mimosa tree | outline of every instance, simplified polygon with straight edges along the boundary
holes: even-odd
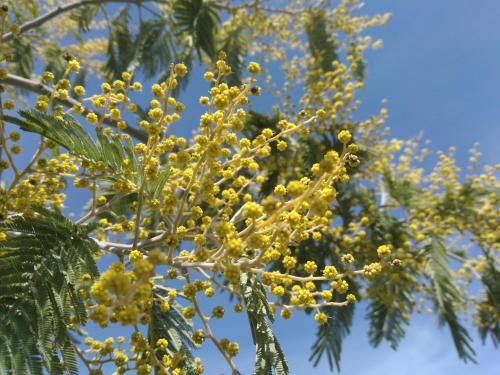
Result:
[[[339,368],[342,341],[349,332],[357,300],[366,300],[370,322],[369,341],[376,346],[385,340],[396,349],[414,312],[432,309],[439,323],[448,327],[460,359],[475,361],[473,342],[463,322],[470,318],[484,340],[500,341],[499,199],[498,166],[479,166],[477,149],[472,151],[470,173],[461,173],[451,152],[439,154],[435,169],[426,172],[419,163],[431,152],[417,140],[389,139],[384,128],[387,107],[362,122],[356,116],[365,73],[364,51],[380,47],[382,42],[366,35],[370,28],[388,22],[389,14],[364,16],[357,0],[321,1],[110,0],[50,1],[17,0],[5,2],[0,9],[0,141],[1,149],[0,172],[0,372],[8,374],[76,373],[199,374],[205,369],[196,349],[214,344],[232,374],[238,374],[239,337],[220,337],[211,324],[232,308],[251,331],[256,354],[254,374],[288,374],[288,365],[271,323],[305,312],[319,324],[310,360],[316,364],[325,357],[332,369]],[[203,113],[195,126],[183,119],[187,109],[178,97],[185,89],[197,93]],[[104,334],[112,326],[125,326],[130,335],[97,340],[89,336],[88,325],[97,324]],[[277,104],[255,110],[253,99],[264,94]],[[209,90],[202,89],[191,71],[200,64]],[[191,140],[178,135],[180,127],[195,129]],[[86,199],[70,200],[65,193],[77,191]],[[68,207],[79,215],[70,217]]]

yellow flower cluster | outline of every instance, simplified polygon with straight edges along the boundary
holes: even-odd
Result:
[[[315,321],[324,325],[329,318],[321,309],[328,306],[343,306],[356,300],[352,293],[342,301],[333,298],[335,294],[344,295],[350,288],[344,277],[358,275],[373,276],[382,270],[377,262],[359,271],[327,264],[321,270],[313,260],[301,264],[291,250],[307,240],[317,241],[330,232],[334,214],[331,207],[337,196],[336,185],[349,182],[348,168],[355,166],[357,148],[351,142],[351,134],[345,129],[337,137],[345,146],[341,152],[327,150],[322,159],[303,175],[277,184],[268,196],[259,201],[255,194],[267,180],[261,165],[271,154],[274,147],[282,153],[295,138],[307,136],[310,128],[324,117],[324,111],[309,117],[302,115],[294,120],[281,119],[274,129],[264,128],[252,138],[242,137],[250,96],[259,93],[255,78],[262,68],[255,61],[248,65],[249,78],[240,86],[229,86],[223,81],[232,71],[221,53],[214,72],[205,72],[205,78],[212,83],[208,96],[202,96],[199,103],[208,109],[200,118],[199,128],[192,141],[170,134],[170,127],[180,120],[185,106],[171,95],[180,78],[188,73],[185,64],[174,65],[165,81],[151,86],[152,99],[146,119],[139,121],[139,126],[148,136],[144,142],[134,144],[127,159],[121,161],[121,173],[111,170],[102,162],[70,154],[57,153],[57,146],[44,139],[29,168],[15,175],[4,210],[27,212],[34,205],[51,204],[61,209],[64,196],[57,191],[65,188],[61,176],[73,178],[75,187],[89,190],[92,196],[91,211],[78,221],[83,223],[103,212],[110,212],[111,205],[127,197],[134,197],[127,209],[130,214],[114,214],[99,219],[96,234],[102,251],[116,254],[119,258],[93,282],[88,274],[83,275],[80,295],[85,298],[90,320],[104,328],[113,323],[134,327],[129,351],[120,346],[124,339],[120,337],[117,349],[112,338],[101,342],[88,339],[89,352],[96,353],[95,362],[89,361],[90,368],[100,361],[114,361],[120,374],[133,362],[139,374],[148,374],[155,367],[162,373],[179,373],[184,353],[175,353],[165,337],[150,343],[136,327],[150,324],[155,304],[164,315],[177,308],[186,320],[201,319],[205,329],[194,331],[193,340],[201,345],[209,337],[232,367],[232,358],[239,353],[239,345],[226,339],[218,340],[210,333],[209,320],[225,317],[225,307],[215,306],[207,316],[198,302],[198,293],[210,298],[220,291],[228,291],[241,300],[240,281],[243,275],[254,274],[270,294],[270,305],[275,312],[280,307],[283,319],[290,319],[293,309],[316,309]],[[68,97],[70,89],[80,98],[71,111],[97,127],[104,137],[128,139],[129,116],[139,108],[131,96],[143,89],[142,83],[133,81],[132,73],[124,72],[119,80],[101,85],[99,94],[87,96],[84,86],[71,86],[69,75],[79,70],[79,62],[70,58],[63,77],[55,83],[53,74],[45,71],[41,80],[52,85],[52,94],[39,96],[35,105],[38,110],[60,116],[63,108],[53,104]],[[284,271],[268,272],[267,266],[275,261],[281,264]],[[42,157],[46,149],[53,149],[56,156],[48,160]],[[347,265],[353,263],[354,257],[347,253],[341,260]],[[156,270],[166,265],[168,269],[165,275],[158,275]],[[239,302],[233,307],[236,312],[244,310],[244,304]],[[14,142],[20,139],[19,133],[11,133],[9,139]],[[204,370],[198,359],[195,364],[198,374]],[[112,178],[113,183],[101,184],[101,178]],[[180,286],[169,282],[174,279],[183,280]],[[192,244],[190,250],[180,250],[188,243]],[[191,280],[191,272],[202,279]],[[90,110],[85,107],[86,101],[92,105]],[[126,241],[112,242],[120,237]]]
[[[334,294],[344,294],[350,289],[344,275],[373,275],[381,269],[372,264],[370,269],[341,271],[329,264],[322,269],[312,260],[301,265],[290,249],[307,240],[320,240],[324,233],[329,233],[334,215],[330,208],[336,197],[335,184],[349,182],[347,170],[356,151],[349,143],[351,138],[347,130],[338,135],[347,146],[341,153],[331,150],[303,176],[278,184],[270,195],[259,202],[253,192],[267,180],[260,163],[270,156],[273,147],[283,151],[292,138],[306,136],[309,128],[320,119],[319,115],[292,121],[281,119],[275,129],[264,129],[252,139],[241,136],[247,114],[246,106],[256,84],[252,76],[240,87],[228,85],[222,81],[231,71],[221,54],[216,72],[207,72],[204,77],[213,83],[208,95],[201,98],[200,103],[209,109],[200,117],[200,126],[192,141],[169,134],[170,126],[181,119],[184,105],[172,97],[172,91],[187,72],[183,64],[175,65],[166,81],[153,85],[148,120],[140,121],[139,126],[147,132],[147,141],[134,145],[131,151],[139,166],[139,171],[131,170],[131,160],[123,160],[124,172],[113,176],[115,182],[105,186],[114,194],[113,203],[133,194],[138,196],[128,207],[132,215],[117,215],[100,219],[98,235],[102,251],[117,254],[120,260],[114,263],[93,282],[85,274],[80,293],[86,298],[90,319],[102,327],[115,323],[135,327],[149,324],[155,303],[165,315],[178,308],[185,319],[201,318],[205,329],[194,331],[193,340],[201,345],[208,337],[216,345],[230,365],[239,350],[239,345],[226,339],[218,340],[208,331],[208,320],[226,316],[224,307],[216,305],[207,316],[198,302],[198,293],[210,298],[225,289],[241,299],[239,283],[243,274],[254,274],[275,299],[270,301],[273,311],[281,307],[281,317],[289,319],[293,309],[315,308],[317,312],[314,320],[324,325],[328,318],[320,309],[327,306],[341,306],[356,301],[352,293],[342,302],[333,302]],[[82,105],[73,107],[73,112],[84,115],[87,121],[100,127],[111,124],[119,132],[128,130],[127,110],[133,112],[136,108],[130,92],[142,90],[142,84],[132,81],[132,74],[124,72],[121,80],[102,84],[100,94],[87,97],[83,87],[76,86],[72,89],[80,98]],[[88,340],[92,352],[99,353],[98,360],[113,360],[119,370],[134,362],[138,372],[146,374],[154,367],[174,373],[182,359],[182,353],[173,353],[168,340],[161,338],[151,343],[136,330],[130,339],[131,352],[113,346],[112,340],[102,343]],[[38,160],[40,167],[30,178],[38,174],[46,186],[46,175],[72,175],[76,187],[90,190],[93,197],[93,208],[83,221],[108,208],[111,200],[100,192],[103,186],[96,179],[114,173],[101,164],[73,156],[60,155],[57,159],[46,161]],[[39,103],[50,103],[71,88],[66,76],[53,85],[55,96],[37,99],[39,110],[49,110]],[[283,272],[267,272],[267,265],[277,260],[283,265]],[[260,70],[258,63],[250,63],[247,71],[256,76]],[[168,271],[163,277],[155,272],[158,265],[167,265]],[[102,131],[106,137],[119,137],[110,127]],[[82,104],[88,100],[94,108],[86,113]],[[79,66],[71,60],[68,64],[68,74]],[[118,237],[129,238],[128,243],[109,242]],[[161,182],[160,188],[153,192],[147,185]],[[345,264],[353,263],[353,256],[349,254],[342,259]],[[14,195],[28,179],[15,184]],[[233,309],[239,313],[245,306],[238,302]],[[183,280],[180,287],[169,283],[173,279]],[[193,244],[190,250],[180,250],[187,243]],[[202,279],[191,280],[192,271]],[[43,78],[49,82],[53,77],[47,73]],[[289,298],[291,305],[282,304],[285,297]],[[203,371],[203,366],[197,361],[197,371]],[[43,205],[48,199],[38,194]],[[152,353],[147,356],[139,355],[139,351]],[[318,289],[323,281],[328,289]],[[159,179],[167,171],[169,178]]]

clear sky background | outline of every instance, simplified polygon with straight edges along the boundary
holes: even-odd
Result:
[[[388,99],[389,123],[394,137],[406,139],[422,133],[424,138],[432,140],[431,150],[444,150],[453,145],[457,146],[459,165],[464,165],[468,156],[468,149],[477,141],[481,143],[482,162],[488,164],[498,163],[500,132],[500,0],[367,0],[362,12],[371,14],[390,11],[394,14],[387,26],[370,30],[370,35],[384,40],[384,49],[368,53],[368,69],[364,89],[361,94],[362,104],[358,113],[362,119],[377,112],[383,98]],[[366,305],[358,304],[351,334],[344,343],[341,374],[354,375],[496,375],[500,374],[500,354],[489,341],[484,347],[472,329],[479,365],[465,364],[458,359],[447,328],[438,329],[436,317],[424,314],[414,316],[405,338],[396,353],[383,343],[377,350],[370,347],[367,337],[368,325],[364,318]],[[316,327],[314,320],[297,314],[287,323],[279,319],[274,328],[292,369],[291,374],[329,374],[326,360],[315,369],[308,361]],[[244,375],[253,373],[254,352],[245,315],[228,314],[228,317],[214,324],[214,332],[219,337],[225,336],[241,343],[241,351],[235,361]],[[201,108],[196,104],[201,91],[207,85],[198,79],[192,78],[191,89],[180,98],[189,110],[184,117],[195,122]],[[208,342],[199,354],[204,360],[208,375],[229,374],[227,365]],[[72,189],[68,192],[67,211],[77,212],[88,196]],[[91,328],[89,332],[99,338],[124,333],[120,327],[114,327],[103,337],[97,329]],[[257,110],[269,113],[272,109],[260,101]],[[177,132],[187,136],[193,127],[187,126]]]

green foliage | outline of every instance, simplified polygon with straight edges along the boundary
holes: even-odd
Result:
[[[23,326],[24,322],[22,321],[13,320],[10,327],[1,327],[0,342],[0,373],[5,374],[16,374],[39,375],[43,374],[43,362],[37,351],[36,344],[31,336],[32,333]]]
[[[389,242],[394,249],[400,248],[405,234],[405,229],[401,221],[384,210],[380,210],[375,213],[375,218],[370,226],[370,238],[374,248]]]
[[[459,357],[466,362],[469,361],[475,362],[475,353],[472,347],[471,337],[464,326],[460,323],[456,308],[462,304],[463,298],[455,283],[447,261],[447,249],[437,237],[430,237],[424,247],[425,254],[427,262],[426,266],[435,306],[440,325],[448,325]]]
[[[254,375],[272,375],[274,370],[275,375],[285,375],[289,373],[288,366],[283,352],[270,326],[269,322],[274,322],[274,318],[267,300],[266,291],[258,279],[254,275],[250,275],[243,273],[240,280],[240,285],[252,332],[253,341],[256,346],[256,361],[254,371]]]
[[[313,57],[320,62],[319,68],[324,72],[332,71],[332,62],[338,60],[337,49],[337,43],[330,32],[327,29],[325,18],[325,10],[311,10],[310,14],[305,25],[305,30],[307,34],[309,49]]]
[[[200,60],[203,52],[212,61],[216,59],[217,45],[215,35],[220,21],[217,8],[214,4],[200,0],[178,0],[173,3],[173,15],[161,15],[157,14],[147,19],[141,19],[137,32],[133,32],[129,26],[131,22],[130,7],[125,5],[109,23],[109,30],[107,58],[104,72],[112,79],[118,79],[123,71],[142,71],[146,78],[159,77],[160,82],[168,75],[171,64],[175,62],[182,62],[190,68],[192,64],[191,50],[195,49]],[[241,70],[242,56],[246,51],[246,43],[243,33],[237,30],[222,41],[222,48],[228,52],[230,60],[229,62],[236,73],[235,78]],[[78,21],[81,31],[85,31],[96,12],[90,5],[72,16]],[[192,40],[186,44],[187,48],[183,51],[177,51],[174,34]],[[179,89],[186,85],[188,79],[183,79],[173,95],[178,94]]]
[[[323,311],[328,315],[334,317],[327,322],[328,323],[318,327],[316,340],[312,348],[312,353],[309,360],[313,362],[314,366],[317,366],[325,354],[326,356],[330,370],[333,371],[335,367],[340,371],[340,363],[343,339],[349,335],[353,319],[355,307],[355,304],[350,304],[344,307],[335,309],[327,308]]]
[[[10,4],[14,3],[15,6],[10,6],[9,12],[12,12],[15,20],[19,23],[23,23],[36,17],[40,16],[41,9],[40,8],[40,3],[36,0],[12,0],[4,3]]]
[[[371,189],[363,188],[351,180],[348,184],[337,184],[336,188],[337,192],[337,199],[335,207],[335,213],[341,217],[345,228],[357,218],[353,210],[356,207],[361,207],[364,212],[374,207],[376,203],[374,191]],[[375,244],[371,245],[375,247]]]
[[[165,354],[172,356],[176,353],[180,352],[184,354],[181,367],[189,375],[194,375],[193,359],[191,353],[191,349],[197,347],[196,343],[192,339],[193,329],[192,322],[186,319],[182,314],[181,307],[176,302],[172,303],[169,311],[165,312],[161,311],[159,302],[155,301],[153,305],[151,316],[151,322],[148,337],[150,344],[154,347],[158,339],[164,338],[168,340],[169,345],[165,351],[161,351],[157,353],[159,360]]]
[[[362,82],[364,80],[366,72],[366,64],[358,48],[358,46],[357,42],[353,42],[349,47],[349,49],[348,53],[353,57],[353,61],[356,65],[356,68],[354,70],[354,76],[357,80]]]
[[[81,33],[85,33],[90,31],[90,27],[91,23],[96,16],[99,12],[99,6],[90,4],[91,5],[87,5],[79,7],[71,14],[70,18],[78,23],[78,29]]]
[[[111,22],[109,33],[108,44],[106,69],[110,74],[112,78],[118,78],[120,74],[128,69],[130,63],[133,59],[135,54],[137,53],[132,47],[134,44],[133,38],[128,26],[130,22],[129,13],[129,7],[123,7]]]
[[[176,29],[178,34],[186,33],[192,38],[193,46],[196,50],[200,61],[202,58],[202,52],[206,54],[210,60],[215,60],[216,50],[215,34],[220,20],[217,7],[214,3],[201,0],[176,0],[174,4],[174,20]]]
[[[409,286],[411,283],[393,280],[390,279],[390,275],[381,275],[374,281],[370,287],[375,293],[370,300],[367,316],[370,322],[369,334],[370,342],[373,346],[377,347],[383,340],[387,341],[392,349],[396,350],[400,341],[405,337],[405,326],[409,324],[409,319],[414,303],[410,293],[414,291]]]
[[[68,150],[70,152],[86,160],[95,164],[102,163],[118,176],[126,171],[122,160],[129,159],[131,163],[131,167],[132,171],[138,171],[138,166],[137,161],[133,151],[133,146],[131,140],[123,141],[115,138],[111,139],[104,135],[101,128],[97,128],[97,139],[94,141],[75,119],[68,115],[55,116],[32,110],[30,111],[19,111],[20,114],[25,120],[24,124],[20,126],[23,130],[40,134]]]
[[[103,134],[102,128],[96,128],[97,136],[95,140],[87,133],[75,119],[68,115],[56,116],[32,110],[18,112],[26,120],[20,125],[23,130],[38,133],[68,150],[71,153],[80,157],[84,160],[96,165],[105,165],[113,174],[96,175],[97,178],[112,181],[120,180],[124,173],[132,173],[136,184],[139,185],[144,177],[137,159],[133,151],[133,145],[130,139],[124,141],[115,137],[111,138]],[[145,193],[152,198],[157,198],[170,175],[170,169],[167,163],[160,170],[157,179],[146,179]],[[127,159],[131,161],[127,169],[122,162]]]
[[[273,130],[277,130],[277,124],[280,119],[280,113],[274,113],[273,116],[262,114],[258,112],[250,110],[245,118],[245,125],[242,131],[243,131],[244,135],[252,138],[258,135],[263,129],[269,128]]]
[[[291,157],[292,152],[286,149],[284,153],[278,151],[275,145],[271,145],[272,162],[270,159],[266,167],[267,177],[262,187],[260,192],[262,196],[266,196],[270,194],[278,182],[280,177],[280,169],[284,170],[280,167],[284,164],[288,164],[287,160]],[[279,112],[271,116],[263,114],[253,111],[249,111],[245,119],[245,125],[243,131],[245,135],[250,138],[253,138],[259,134],[263,129],[268,128],[274,130],[278,128],[276,126],[280,118]]]
[[[87,316],[83,300],[78,293],[84,273],[89,273],[94,279],[99,274],[93,258],[98,249],[96,243],[88,237],[90,227],[74,225],[60,214],[40,208],[35,210],[33,218],[17,215],[0,222],[0,230],[7,233],[7,240],[0,242],[0,285],[0,310],[2,314],[0,321],[0,369],[2,373],[29,374],[41,374],[42,365],[52,374],[77,373],[78,369],[75,356],[74,339],[68,328],[74,319],[78,324],[85,324]],[[61,366],[61,358],[65,367]]]
[[[243,71],[245,67],[245,59],[250,39],[249,31],[245,26],[240,26],[226,35],[226,36],[220,43],[219,51],[224,51],[227,56],[226,60],[233,73],[229,75],[226,80],[229,86],[240,85]]]
[[[177,59],[170,31],[164,19],[155,19],[142,22],[134,42],[133,41],[134,56],[128,64],[127,70],[134,70],[139,67],[144,73],[146,78],[150,78],[159,72],[160,75],[167,75],[171,64]]]
[[[129,27],[130,23],[130,8],[127,6],[122,8],[110,23],[109,40],[105,70],[112,79],[119,79],[122,72],[140,70],[144,72],[146,78],[150,78],[158,74],[163,75],[167,74],[171,64],[176,60],[174,44],[173,44],[171,31],[167,20],[161,17],[145,20],[140,23],[138,31],[134,34]]]
[[[64,51],[61,47],[56,44],[52,43],[47,43],[47,44],[43,51],[43,58],[45,62],[45,66],[44,70],[53,73],[56,81],[62,78],[64,72],[66,68],[67,62],[64,58]]]
[[[485,286],[486,292],[485,300],[490,308],[488,309],[481,309],[479,313],[479,333],[483,343],[484,343],[489,335],[495,347],[497,347],[500,343],[500,323],[499,319],[500,315],[500,271],[496,265],[494,260],[488,252],[485,252],[488,262],[487,268],[482,277],[482,281]]]
[[[391,175],[389,171],[386,171],[383,176],[385,185],[387,187],[389,195],[395,200],[403,207],[407,208],[412,206],[421,191],[419,187],[406,180],[397,180]]]
[[[24,38],[17,38],[12,41],[11,45],[12,51],[12,60],[15,64],[13,72],[17,75],[24,77],[30,77],[32,73],[33,68],[34,60],[33,50],[29,42]]]

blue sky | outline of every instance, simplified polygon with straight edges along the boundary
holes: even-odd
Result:
[[[479,141],[484,155],[483,161],[490,164],[499,163],[497,141],[500,137],[500,73],[500,2],[493,0],[409,0],[401,1],[379,0],[366,2],[364,10],[371,13],[389,11],[394,15],[385,27],[373,29],[371,35],[384,39],[384,49],[368,54],[368,75],[362,96],[363,102],[360,111],[367,114],[372,113],[378,106],[382,98],[388,98],[390,115],[388,123],[396,137],[411,138],[423,130],[424,137],[432,140],[433,150],[444,149],[456,144],[460,161],[464,161],[467,151],[475,141]]]
[[[500,136],[500,0],[372,0],[366,2],[362,12],[392,12],[393,16],[386,26],[372,30],[369,34],[384,40],[384,49],[368,53],[368,68],[365,88],[361,94],[363,102],[358,113],[365,117],[378,111],[382,99],[388,99],[389,118],[388,123],[395,137],[406,139],[422,132],[424,137],[432,140],[432,150],[444,150],[453,145],[457,146],[458,160],[462,166],[467,158],[467,151],[475,141],[481,142],[482,163],[498,164],[498,143]],[[483,346],[474,333],[475,347],[478,357],[479,365],[465,365],[456,356],[449,333],[446,328],[439,330],[434,316],[422,315],[414,316],[406,337],[396,353],[383,343],[378,349],[370,348],[367,337],[368,325],[364,318],[364,304],[359,304],[351,334],[344,344],[341,374],[386,375],[404,375],[408,374],[435,375],[492,375],[500,374],[499,354],[490,342]],[[275,329],[292,369],[291,374],[329,374],[326,362],[314,369],[308,360],[316,326],[313,320],[297,314],[290,322],[277,321]],[[244,375],[252,373],[254,353],[245,315],[231,315],[214,325],[216,335],[238,340],[243,348],[236,362]],[[227,366],[209,343],[200,354],[204,360],[208,375],[228,374]],[[193,77],[191,84],[197,87],[195,94],[187,93],[182,98],[187,107],[196,109],[186,115],[187,119],[196,119],[198,107],[196,103],[202,83]],[[69,210],[77,211],[84,197],[73,189],[69,193]],[[177,131],[188,136],[192,125]],[[271,112],[260,100],[258,110]],[[111,334],[120,334],[118,330],[112,330]]]

